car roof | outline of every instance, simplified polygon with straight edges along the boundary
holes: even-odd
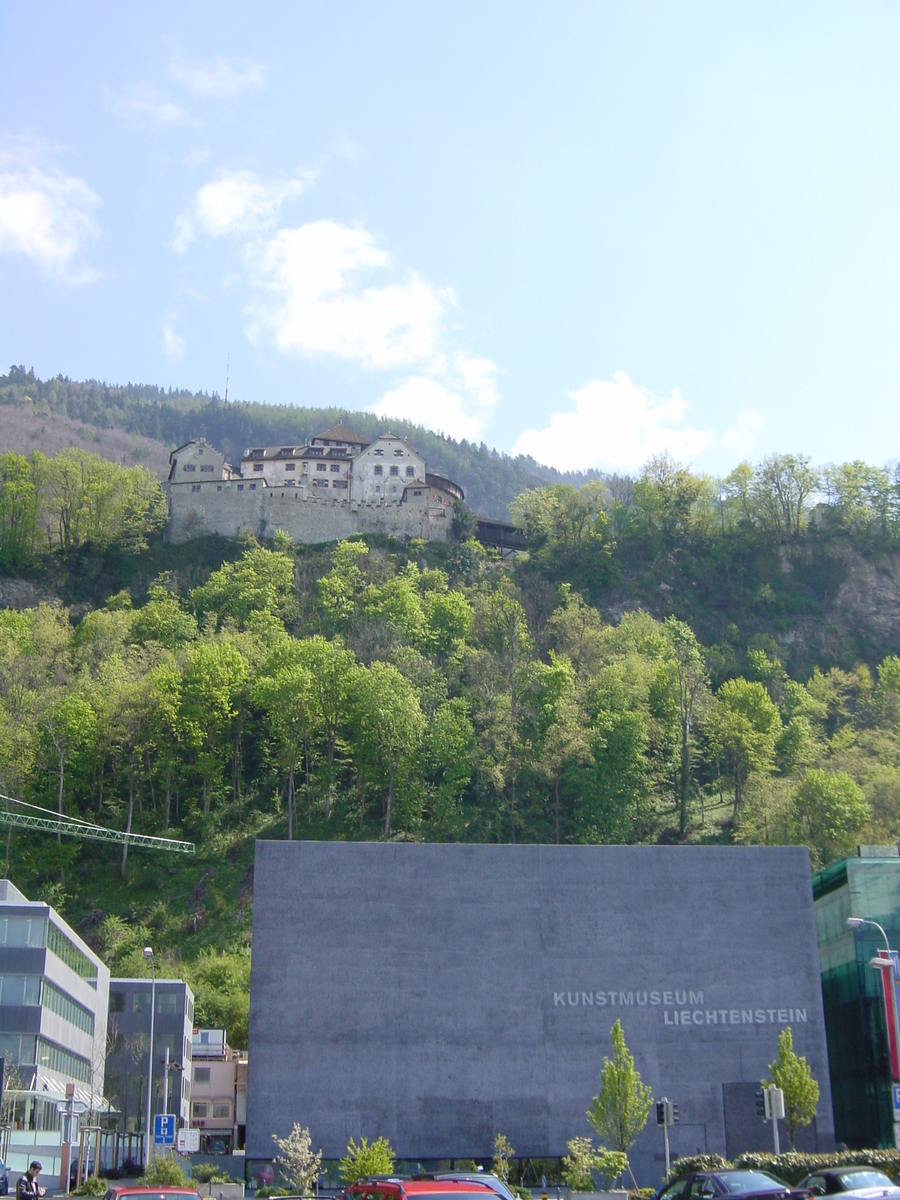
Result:
[[[884,1168],[874,1164],[867,1165],[863,1164],[839,1166],[826,1167],[809,1173],[811,1175],[837,1176],[846,1174],[878,1171],[883,1174],[886,1174]]]
[[[157,1186],[131,1185],[111,1185],[109,1191],[117,1195],[156,1195],[164,1193],[173,1193],[196,1196],[200,1195],[196,1189],[191,1187],[162,1185]]]
[[[378,1180],[359,1181],[354,1187],[395,1187],[410,1195],[442,1193],[450,1194],[471,1193],[474,1187],[492,1195],[494,1191],[486,1184],[479,1180],[464,1181],[431,1179],[425,1180],[401,1180],[394,1178],[386,1178]]]

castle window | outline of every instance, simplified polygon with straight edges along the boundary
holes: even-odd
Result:
[[[380,485],[376,485],[375,487],[375,491],[376,493],[380,493]]]
[[[415,492],[414,490],[414,496],[419,497],[420,497],[422,493],[421,492],[420,490],[416,490]]]
[[[253,467],[253,471],[258,473],[264,470],[264,463],[254,463]]]
[[[397,485],[393,486],[392,491],[395,495],[397,491]]]
[[[346,489],[348,486],[348,482],[345,480],[336,480],[332,483],[334,488]]]
[[[239,491],[243,491],[244,489],[244,485],[245,484],[241,483],[237,485],[237,490]]]
[[[202,447],[198,448],[198,453],[201,457],[202,456],[204,452],[204,450]]]
[[[383,456],[383,452],[384,453],[383,449],[375,449],[374,451],[374,455],[379,457]]]
[[[223,486],[220,484],[218,485],[217,486],[217,491],[220,492],[223,490]]]
[[[383,467],[380,465],[376,465],[374,468],[374,474],[377,476],[381,476],[383,473]]]
[[[340,473],[340,466],[336,464],[331,464],[330,469],[331,473]]]
[[[394,454],[395,457],[402,457],[404,453],[402,449],[395,449]]]
[[[192,493],[195,492],[200,492],[201,488],[200,484],[195,484],[193,485],[192,486]]]
[[[201,465],[201,473],[212,473],[214,470],[214,466],[211,464]]]
[[[249,490],[256,490],[257,485],[255,484],[257,483],[251,483],[249,486]]]
[[[410,466],[406,466],[406,477],[414,477],[414,467]]]
[[[289,463],[285,465],[285,472],[295,472],[296,467],[296,463]]]
[[[395,466],[390,466],[390,472],[391,476],[399,476],[399,467]]]
[[[182,467],[184,472],[196,472],[196,467],[192,464],[186,464]]]

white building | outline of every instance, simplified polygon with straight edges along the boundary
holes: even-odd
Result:
[[[0,1051],[6,1068],[3,1158],[13,1176],[22,1172],[35,1157],[43,1163],[45,1182],[54,1176],[59,1177],[62,1148],[58,1104],[65,1101],[67,1085],[74,1085],[74,1098],[96,1117],[109,1107],[103,1098],[110,971],[49,904],[28,901],[8,880],[0,880]]]
[[[192,1044],[192,1084],[191,1125],[200,1131],[201,1153],[229,1153],[243,1150],[246,1123],[247,1051],[232,1050],[226,1042],[226,1030],[220,1029],[194,1029]]]
[[[407,440],[388,432],[380,436],[357,455],[353,462],[351,495],[353,499],[361,503],[400,504],[403,500],[405,488],[418,484],[423,489],[426,485],[426,462]]]

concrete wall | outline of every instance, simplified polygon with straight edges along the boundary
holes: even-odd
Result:
[[[489,1157],[494,1136],[503,1131],[519,1155],[562,1156],[569,1138],[590,1133],[584,1114],[598,1087],[612,1023],[619,1017],[638,1068],[656,1097],[665,1095],[679,1103],[681,1122],[672,1132],[673,1154],[737,1151],[743,1142],[768,1143],[771,1128],[756,1120],[754,1094],[786,1024],[792,1026],[796,1051],[807,1056],[822,1091],[813,1142],[826,1149],[834,1140],[809,863],[806,848],[693,848],[401,845],[259,841],[256,847],[247,1142],[248,1157],[271,1158],[273,1133],[283,1136],[300,1120],[328,1158],[341,1156],[350,1137],[386,1135],[401,1158]],[[631,1155],[639,1183],[657,1183],[662,1173],[662,1132],[649,1123]]]
[[[286,532],[295,543],[314,543],[332,541],[362,533],[388,532],[399,537],[413,537],[446,541],[451,535],[452,508],[430,503],[430,489],[423,486],[419,497],[410,489],[404,502],[360,504],[308,495],[305,489],[270,487],[252,479],[243,481],[214,481],[172,485],[168,488],[170,516],[167,537],[175,543],[205,533],[215,533],[231,538],[248,531],[260,537],[272,537],[279,530]]]

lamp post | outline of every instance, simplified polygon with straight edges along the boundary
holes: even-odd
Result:
[[[154,1048],[155,987],[155,969],[152,947],[145,947],[143,953],[150,963],[151,971],[151,1014],[148,1068],[147,1092],[146,1142],[145,1151],[145,1170],[149,1169],[151,1154],[151,1141],[152,1119],[151,1111],[152,1097],[152,1064]]]
[[[888,1027],[889,1074],[892,1084],[896,1078],[900,1079],[900,1015],[898,1011],[896,989],[894,982],[894,963],[888,937],[883,927],[871,918],[847,917],[847,926],[853,930],[867,925],[877,929],[884,941],[885,950],[869,961],[869,966],[880,970],[882,974],[882,983],[886,1007],[886,1021],[891,1022],[892,1028]],[[895,1122],[895,1143],[897,1140],[897,1127]],[[895,1072],[895,1061],[898,1067]]]

